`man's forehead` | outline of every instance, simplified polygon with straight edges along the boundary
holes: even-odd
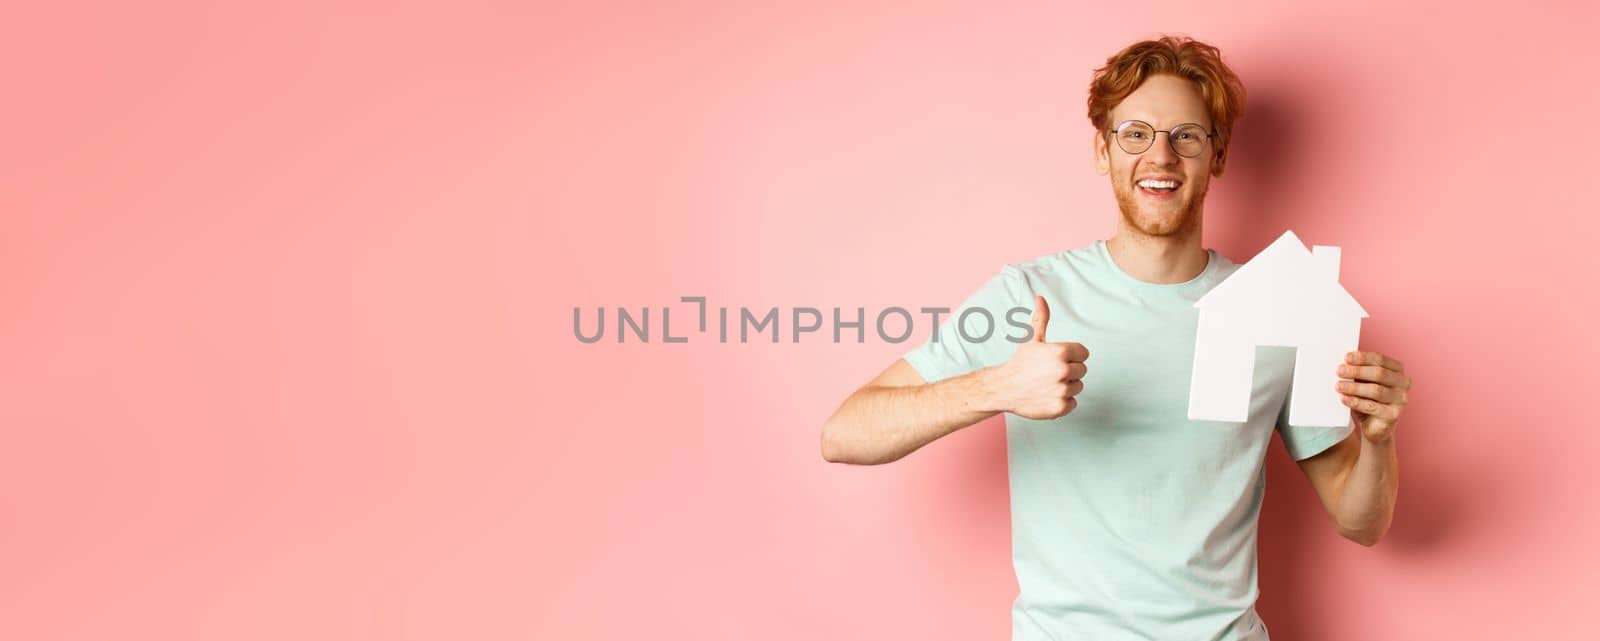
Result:
[[[1186,123],[1197,123],[1210,126],[1210,116],[1199,90],[1192,82],[1169,76],[1155,76],[1148,79],[1114,108],[1111,115],[1114,123],[1132,119],[1143,120],[1161,129]]]

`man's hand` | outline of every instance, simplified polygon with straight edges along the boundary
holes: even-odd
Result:
[[[1012,357],[994,370],[993,387],[996,409],[1037,420],[1055,419],[1069,413],[1078,405],[1075,396],[1082,390],[1088,352],[1081,344],[1069,342],[1053,343],[1045,341],[1045,331],[1049,318],[1049,308],[1044,298],[1038,295],[1032,321],[1032,337],[1030,341],[1019,345]]]
[[[1337,385],[1343,404],[1351,408],[1352,419],[1367,440],[1376,443],[1383,443],[1391,439],[1401,414],[1408,401],[1408,393],[1413,381],[1403,373],[1403,365],[1398,361],[1379,353],[1354,351],[1347,354],[1344,363],[1339,366],[1337,373],[1339,377],[1355,380],[1340,380]]]

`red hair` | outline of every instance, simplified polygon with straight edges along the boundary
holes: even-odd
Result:
[[[1237,76],[1222,60],[1220,50],[1209,44],[1184,36],[1163,36],[1158,39],[1136,42],[1107,59],[1105,66],[1095,70],[1089,89],[1088,100],[1088,117],[1098,132],[1105,134],[1110,128],[1110,112],[1149,77],[1160,74],[1174,75],[1195,82],[1207,107],[1215,132],[1216,156],[1212,169],[1212,175],[1221,176],[1234,123],[1242,115],[1246,100],[1245,89]]]

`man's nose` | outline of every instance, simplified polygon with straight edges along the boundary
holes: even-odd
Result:
[[[1176,164],[1179,158],[1172,148],[1170,140],[1170,132],[1164,131],[1157,131],[1151,146],[1145,154],[1151,161],[1159,165],[1167,165]],[[1165,134],[1167,138],[1161,138]]]

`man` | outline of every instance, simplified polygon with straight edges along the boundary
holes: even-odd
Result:
[[[1013,556],[1020,592],[1013,606],[1013,639],[1267,639],[1267,629],[1256,614],[1256,531],[1264,487],[1264,455],[1276,429],[1343,536],[1367,546],[1376,543],[1390,525],[1398,482],[1395,430],[1411,384],[1398,360],[1373,352],[1351,352],[1337,367],[1339,393],[1352,414],[1349,426],[1334,428],[1286,426],[1284,408],[1293,366],[1293,350],[1263,350],[1259,356],[1249,418],[1241,423],[1187,420],[1186,409],[1198,314],[1193,303],[1238,267],[1202,243],[1203,202],[1212,176],[1222,175],[1233,124],[1244,106],[1244,90],[1215,47],[1191,39],[1166,37],[1129,46],[1095,72],[1088,101],[1097,171],[1109,177],[1121,214],[1114,238],[1004,268],[966,301],[962,309],[982,307],[998,320],[1014,307],[1033,308],[1031,340],[1014,344],[998,327],[989,341],[967,340],[986,333],[982,314],[973,314],[964,337],[955,319],[846,399],[822,429],[822,454],[827,461],[862,464],[891,463],[937,438],[1005,412],[1013,522]]]

